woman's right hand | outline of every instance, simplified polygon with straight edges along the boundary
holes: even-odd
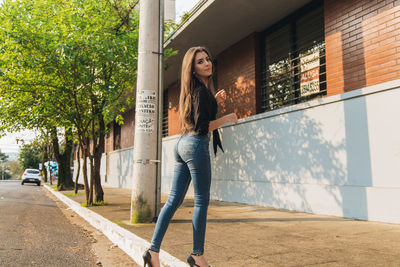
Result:
[[[218,91],[215,96],[217,103],[220,104],[224,103],[226,99],[226,92],[223,88],[222,90]]]

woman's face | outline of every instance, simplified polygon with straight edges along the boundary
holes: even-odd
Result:
[[[194,69],[195,74],[198,78],[202,79],[206,79],[210,76],[212,75],[212,64],[211,60],[208,55],[208,54],[202,51],[201,52],[197,52],[195,56]]]

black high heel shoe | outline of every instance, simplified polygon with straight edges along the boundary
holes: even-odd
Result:
[[[143,256],[144,263],[144,267],[148,266],[147,265],[148,263],[149,267],[153,267],[151,261],[151,255],[149,251],[151,249],[149,249],[143,254],[142,258]]]
[[[190,266],[191,267],[195,267],[193,266],[197,267],[200,267],[200,265],[196,264],[195,259],[191,256],[194,254],[190,254],[187,259],[187,261]],[[209,267],[211,267],[210,265]]]

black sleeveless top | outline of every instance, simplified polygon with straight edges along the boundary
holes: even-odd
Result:
[[[218,110],[218,105],[216,100],[214,96],[208,88],[196,78],[195,79],[196,83],[193,92],[192,97],[193,95],[191,118],[194,125],[194,130],[197,134],[202,135],[207,135],[209,131],[209,125],[210,121],[215,120]],[[223,150],[218,130],[217,129],[213,131],[213,143],[214,153],[216,156],[218,146]]]

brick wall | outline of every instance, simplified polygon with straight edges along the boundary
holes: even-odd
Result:
[[[180,84],[181,83],[177,82],[168,87],[168,104],[172,107],[168,109],[168,134],[169,136],[179,134],[180,130],[179,116],[178,109],[179,104]]]
[[[121,149],[131,147],[134,145],[134,136],[135,128],[134,123],[135,115],[135,111],[136,110],[132,109],[123,114],[124,119],[124,123],[121,127]]]
[[[324,8],[325,12],[325,29],[326,51],[327,77],[327,85],[328,95],[333,95],[392,80],[399,78],[400,70],[400,1],[390,0],[325,0]]]
[[[110,130],[109,131],[105,138],[105,153],[107,153],[113,151],[113,130],[112,132],[113,127],[113,123],[108,123],[110,124],[106,127],[109,127]]]
[[[135,114],[135,110],[136,109],[132,108],[122,115],[124,119],[124,123],[121,127],[121,149],[132,147],[134,143],[134,134],[135,128],[134,124]],[[113,122],[108,125],[109,129],[109,133],[106,135],[105,140],[105,151],[106,153],[114,151],[114,123],[116,122]]]
[[[233,112],[236,112],[239,118],[247,117],[256,114],[258,107],[257,89],[259,85],[258,75],[259,71],[256,71],[256,67],[259,60],[257,50],[258,52],[259,39],[257,34],[252,34],[228,48],[217,56],[217,89],[224,89],[227,93],[227,99],[223,106],[219,106],[219,116]]]

